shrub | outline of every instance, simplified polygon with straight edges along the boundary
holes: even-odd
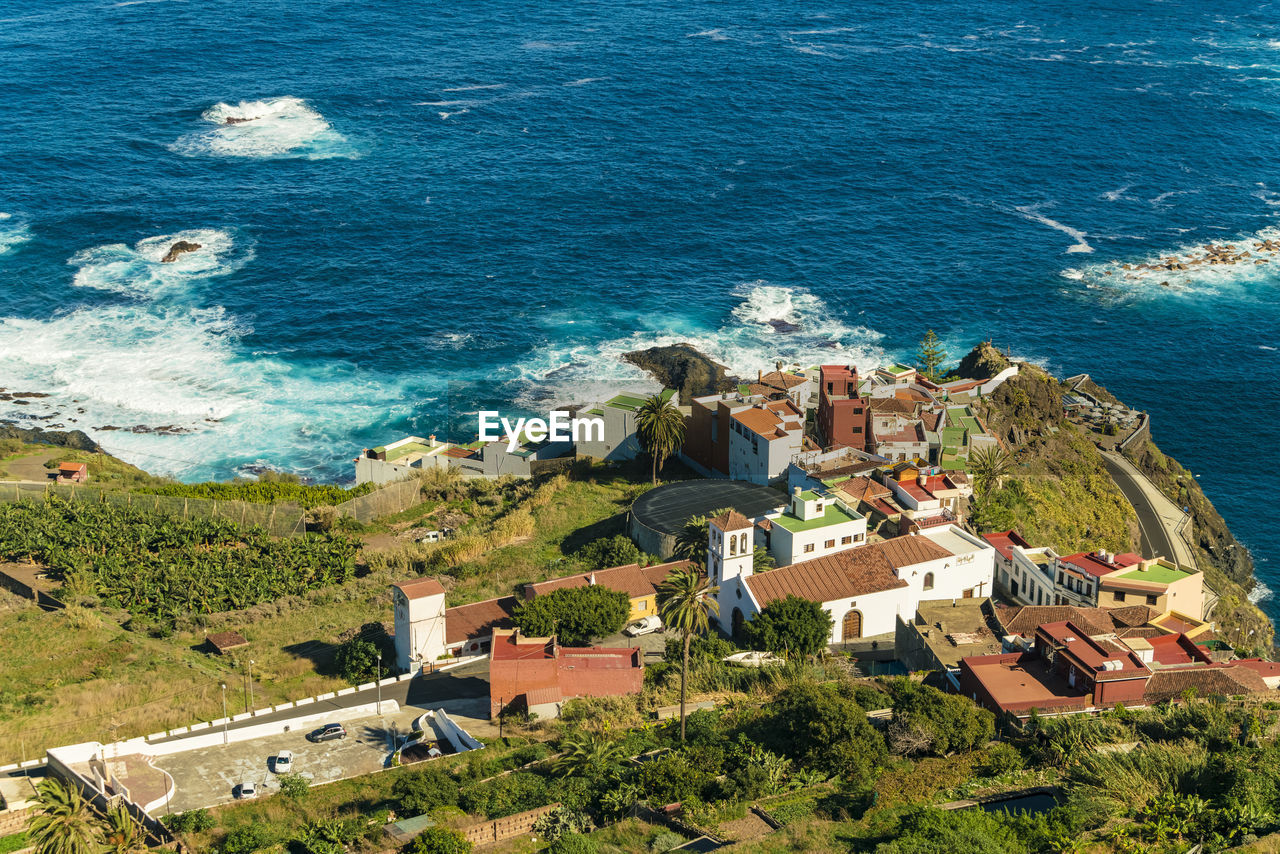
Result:
[[[588,837],[578,833],[568,833],[555,840],[547,849],[548,854],[594,854],[596,848],[594,844]]]
[[[884,761],[886,754],[884,740],[868,721],[862,708],[829,686],[810,683],[801,683],[782,690],[766,708],[765,714],[753,724],[755,740],[771,750],[793,759],[805,766],[831,774],[842,775],[851,782],[865,782],[876,766]]]
[[[274,840],[268,830],[261,824],[254,823],[238,828],[230,832],[223,841],[222,850],[223,854],[253,854],[260,849],[272,844]]]
[[[659,806],[677,802],[683,802],[700,795],[712,778],[711,773],[700,767],[695,767],[684,753],[671,752],[642,764],[636,774],[635,781],[651,804]]]
[[[418,815],[427,813],[440,806],[453,806],[458,803],[459,793],[457,784],[446,772],[438,768],[429,768],[425,770],[404,775],[394,783],[391,789],[391,796],[399,802],[402,812],[407,815]]]
[[[171,830],[178,833],[199,833],[210,829],[216,824],[207,809],[200,808],[165,817],[162,822]]]
[[[929,686],[919,685],[903,680],[895,689],[893,716],[889,729],[889,742],[894,751],[906,755],[932,754],[941,755],[961,750],[974,750],[994,737],[994,716],[965,697],[946,694]]]
[[[544,776],[530,772],[516,772],[504,777],[463,788],[460,793],[459,804],[466,812],[482,814],[491,820],[543,806],[555,800]]]
[[[381,651],[377,644],[365,637],[359,635],[343,643],[338,649],[335,655],[335,665],[340,676],[345,680],[356,685],[376,679],[381,659]]]
[[[590,820],[584,813],[566,808],[562,806],[541,816],[534,822],[533,829],[534,833],[550,842],[554,842],[568,835],[574,835],[581,834],[590,830],[592,825]]]
[[[977,770],[982,775],[992,777],[1022,770],[1025,764],[1023,756],[1016,748],[1009,744],[1002,742],[990,746],[986,751],[984,757]]]
[[[415,838],[407,850],[409,854],[470,854],[473,846],[461,832],[442,827],[434,826],[428,828]]]
[[[280,794],[291,799],[299,799],[306,796],[309,790],[310,782],[306,777],[296,773],[288,773],[277,776]]]
[[[640,562],[646,557],[627,536],[620,534],[612,537],[596,539],[588,543],[576,552],[574,557],[589,567],[595,569],[611,568]]]

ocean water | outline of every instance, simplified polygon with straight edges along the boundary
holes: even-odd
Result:
[[[1280,532],[1269,509],[1280,430],[1280,259],[1167,271],[1131,268],[1221,242],[1252,250],[1280,224],[1280,9],[1263,2],[888,2],[853,4],[492,2],[479,7],[378,4],[137,0],[4,1],[0,13],[0,387],[51,396],[0,403],[0,417],[84,429],[126,460],[185,479],[228,477],[262,464],[324,479],[349,479],[359,449],[405,433],[462,431],[478,406],[535,407],[545,395],[587,397],[648,380],[617,359],[628,348],[689,340],[743,373],[784,361],[873,363],[909,355],[925,328],[934,328],[956,356],[985,337],[1065,375],[1086,370],[1132,405],[1150,410],[1158,443],[1193,470],[1274,587]],[[169,265],[159,259],[180,238],[202,246]]]

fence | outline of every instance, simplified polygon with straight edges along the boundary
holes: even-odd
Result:
[[[414,477],[407,480],[393,482],[373,492],[336,505],[338,515],[352,518],[362,523],[369,523],[375,519],[401,512],[415,505],[421,501],[420,481]]]
[[[204,517],[229,521],[243,528],[260,527],[273,536],[283,537],[301,536],[305,531],[304,510],[297,504],[268,504],[156,495],[95,487],[61,484],[0,483],[0,502],[45,501],[51,496],[70,502],[107,504],[136,508],[183,518]]]

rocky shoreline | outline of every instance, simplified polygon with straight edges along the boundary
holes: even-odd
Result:
[[[686,402],[693,397],[733,390],[743,381],[739,378],[729,374],[726,366],[719,364],[686,342],[674,345],[655,347],[629,352],[621,357],[627,362],[645,370],[666,388],[673,388],[679,391],[681,400]]]

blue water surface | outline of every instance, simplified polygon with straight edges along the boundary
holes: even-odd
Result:
[[[0,403],[0,416],[85,429],[127,460],[187,479],[231,476],[251,465],[271,465],[322,478],[349,478],[359,448],[403,433],[461,431],[479,404],[531,408],[547,393],[588,398],[646,379],[616,358],[635,346],[690,340],[745,374],[775,361],[872,363],[908,355],[925,328],[935,328],[956,355],[985,337],[1065,375],[1087,371],[1133,406],[1149,410],[1160,447],[1193,469],[1238,536],[1254,550],[1264,582],[1275,575],[1271,459],[1279,445],[1277,260],[1171,273],[1122,269],[1219,241],[1246,249],[1268,237],[1280,210],[1280,13],[1259,2],[900,2],[821,4],[685,2],[291,3],[278,0],[0,2],[0,319],[0,386],[51,396]],[[180,238],[203,247],[167,265],[158,260]],[[801,329],[779,334],[768,321],[781,319]]]

